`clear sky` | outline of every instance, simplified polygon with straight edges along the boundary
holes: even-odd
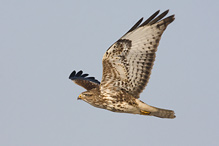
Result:
[[[136,1],[126,0],[120,1],[112,0],[108,1],[100,0],[86,1],[66,0],[60,1],[40,0],[36,1],[30,0],[1,0],[0,5],[0,146],[7,146],[103,146],[121,145],[128,146],[143,146],[147,145],[154,146],[195,146],[214,146],[219,145],[219,94],[219,76],[219,51],[218,42],[219,27],[218,8],[219,4],[217,0],[202,1],[194,0],[175,1],[175,0],[156,1],[140,0]],[[176,118],[172,120],[146,116],[115,113],[93,107],[82,101],[77,100],[78,95],[85,90],[72,82],[67,78],[73,70],[81,70],[101,80],[102,74],[102,57],[108,47],[118,39],[142,17],[147,18],[159,9],[163,11],[170,9],[169,15],[175,14],[175,21],[169,25],[163,35],[159,46],[155,63],[150,80],[140,99],[151,105],[174,110],[176,114]]]

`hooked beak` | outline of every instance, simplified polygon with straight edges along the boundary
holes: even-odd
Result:
[[[81,94],[80,94],[77,99],[78,100],[82,100],[82,98]]]

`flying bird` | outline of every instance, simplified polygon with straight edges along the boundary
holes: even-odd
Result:
[[[159,15],[159,10],[156,12],[145,21],[142,24],[143,18],[142,18],[124,35],[107,50],[104,55],[102,60],[103,70],[101,83],[93,77],[88,77],[88,74],[85,74],[81,71],[78,72],[74,71],[70,74],[69,79],[73,80],[77,84],[81,86],[87,90],[87,91],[81,93],[78,98],[86,102],[95,107],[100,108],[106,109],[115,112],[136,114],[154,116],[162,118],[175,118],[174,111],[155,107],[149,105],[140,100],[139,101],[140,93],[143,91],[149,80],[151,72],[155,59],[157,48],[162,35],[164,31],[170,23],[174,21],[174,15],[164,18],[167,14],[169,10],[166,11]]]

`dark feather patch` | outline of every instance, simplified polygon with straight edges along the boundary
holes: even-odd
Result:
[[[150,25],[154,24],[159,21],[164,17],[166,16],[169,11],[170,10],[167,10],[158,16],[157,15],[159,14],[160,10],[157,11],[152,15],[145,21],[141,24],[141,23],[143,20],[143,18],[142,18],[129,30],[126,34],[133,31],[134,30],[140,27],[142,27],[146,25]],[[172,15],[171,17],[173,17]]]
[[[143,19],[142,17],[133,27],[129,30],[126,34],[134,30],[139,26]]]
[[[138,27],[141,27],[146,25],[152,20],[159,14],[160,10],[157,11],[152,15],[144,22]]]
[[[149,25],[155,24],[155,23],[159,21],[164,17],[166,16],[169,11],[170,10],[167,10],[165,11],[153,20],[150,22],[149,21]]]
[[[99,84],[101,83],[93,77],[88,77],[87,78],[88,74],[83,74],[83,71],[80,70],[80,71],[76,73],[76,71],[74,71],[70,74],[69,79],[74,80],[85,80],[89,81]]]

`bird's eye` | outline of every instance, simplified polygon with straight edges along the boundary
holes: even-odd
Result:
[[[92,94],[83,94],[86,96],[92,96]]]

